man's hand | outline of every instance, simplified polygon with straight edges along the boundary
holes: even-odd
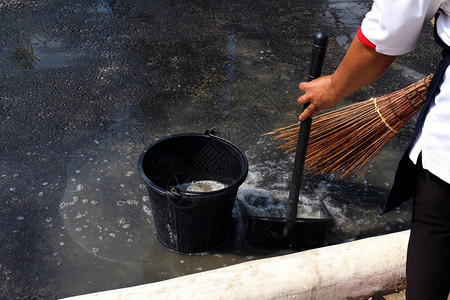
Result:
[[[349,95],[358,89],[370,83],[382,75],[395,59],[395,56],[388,56],[377,52],[367,47],[356,37],[355,37],[342,61],[334,73],[329,76],[324,76],[309,82],[303,82],[299,84],[299,89],[306,93],[297,100],[299,104],[311,103],[300,116],[301,121],[318,114],[320,110],[332,107],[339,103],[340,100]]]
[[[298,98],[298,102],[301,106],[307,103],[310,103],[300,116],[301,121],[305,120],[309,117],[314,117],[320,110],[332,107],[336,105],[342,99],[336,92],[332,83],[332,76],[324,76],[316,79],[310,82],[301,82],[299,85],[299,89],[305,92],[305,94]]]

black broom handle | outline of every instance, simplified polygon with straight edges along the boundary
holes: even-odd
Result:
[[[283,236],[288,236],[293,224],[297,219],[297,211],[300,192],[302,184],[302,180],[307,148],[311,126],[312,118],[308,118],[302,122],[300,127],[297,147],[295,157],[294,168],[290,188],[289,197],[287,205],[286,220],[286,225],[283,232]],[[320,76],[328,42],[328,35],[323,32],[317,32],[314,36],[313,42],[311,62],[308,81],[318,78]],[[303,104],[303,111],[308,107],[309,103]]]

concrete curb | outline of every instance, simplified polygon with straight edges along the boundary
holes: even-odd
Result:
[[[376,292],[386,294],[405,289],[405,271],[406,253],[410,230],[306,251],[283,256],[252,261],[223,268],[144,285],[66,298],[72,300],[157,299],[302,299],[366,299]]]

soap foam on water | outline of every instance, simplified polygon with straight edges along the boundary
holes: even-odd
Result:
[[[199,181],[195,181],[184,183],[178,186],[178,187],[181,191],[188,192],[211,192],[220,190],[225,188],[229,186],[228,185],[214,180],[201,180]]]
[[[155,238],[151,233],[154,227],[151,209],[148,204],[149,198],[146,187],[133,169],[138,152],[133,141],[121,144],[116,144],[112,147],[99,147],[88,151],[80,150],[80,155],[68,164],[67,184],[59,205],[60,212],[64,223],[64,231],[80,246],[97,258],[128,264],[133,263],[141,263],[142,259],[147,259],[150,252],[154,250]]]

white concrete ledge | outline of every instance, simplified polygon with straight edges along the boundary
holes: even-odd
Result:
[[[71,300],[84,300],[147,299],[227,299],[309,299],[366,299],[375,292],[388,293],[405,289],[405,273],[406,251],[410,230],[312,250],[272,258],[257,260],[209,271],[176,278],[169,280],[132,287],[67,298]]]

